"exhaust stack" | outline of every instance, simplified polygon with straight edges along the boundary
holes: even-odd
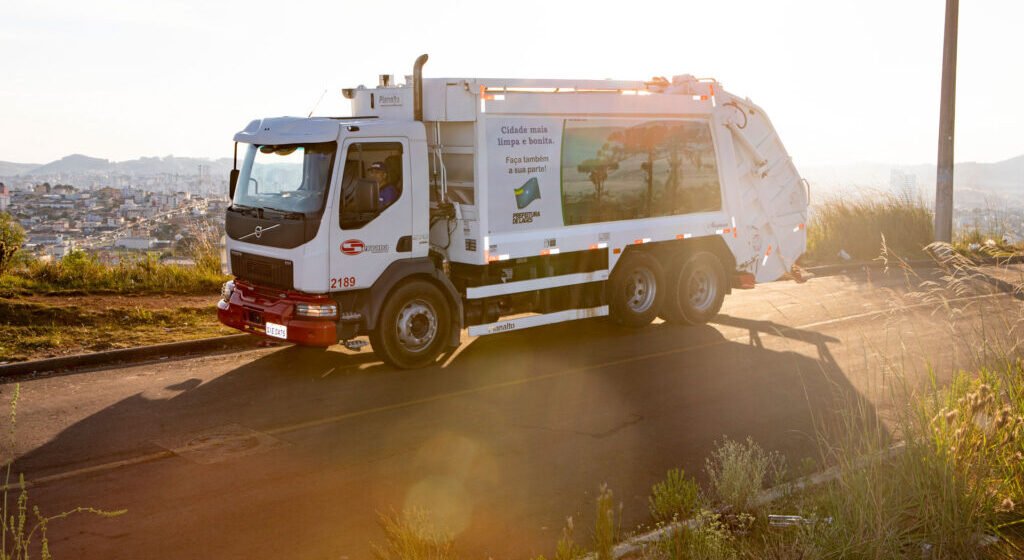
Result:
[[[416,60],[414,64],[413,80],[414,88],[414,120],[423,122],[423,94],[422,69],[428,59],[428,54],[422,54]]]

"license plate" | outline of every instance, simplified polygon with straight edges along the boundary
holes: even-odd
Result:
[[[269,322],[266,322],[265,327],[265,331],[267,335],[273,337],[283,339],[287,339],[287,328],[286,326],[273,323]]]

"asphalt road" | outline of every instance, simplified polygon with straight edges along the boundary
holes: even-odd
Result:
[[[437,368],[400,372],[383,365],[373,354],[280,348],[21,381],[15,445],[15,472],[25,472],[31,500],[48,515],[79,506],[129,510],[112,520],[83,514],[52,523],[50,549],[56,558],[368,558],[372,542],[383,542],[376,513],[421,506],[452,533],[465,558],[524,558],[551,552],[567,515],[575,516],[578,537],[586,538],[598,486],[607,483],[623,506],[626,529],[646,521],[648,489],[676,465],[700,477],[705,458],[723,436],[747,438],[784,453],[793,465],[817,454],[817,440],[849,405],[861,408],[869,419],[890,417],[892,383],[917,384],[932,371],[943,381],[957,367],[971,367],[1016,337],[1011,328],[1021,318],[1021,303],[1004,282],[963,281],[959,290],[916,295],[902,273],[872,273],[769,284],[728,296],[722,314],[710,325],[684,328],[659,323],[639,331],[624,331],[598,319],[468,340]],[[1017,268],[990,272],[1009,282],[1020,282]],[[4,384],[0,393],[9,400],[15,385]]]

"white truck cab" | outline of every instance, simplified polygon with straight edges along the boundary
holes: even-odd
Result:
[[[254,121],[235,136],[236,155],[226,227],[230,271],[236,279],[226,284],[217,311],[223,323],[247,332],[309,346],[362,346],[364,334],[384,360],[399,367],[422,367],[458,344],[461,328],[476,336],[607,314],[619,324],[640,328],[659,316],[671,322],[703,323],[716,314],[729,290],[775,280],[790,270],[805,249],[808,191],[762,109],[723,90],[717,82],[684,76],[648,81],[421,78],[426,55],[417,60],[413,79],[400,86],[384,75],[378,87],[343,89],[357,116],[346,118],[271,118]]]

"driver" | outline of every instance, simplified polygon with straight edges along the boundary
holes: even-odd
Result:
[[[379,199],[381,211],[388,207],[398,199],[400,193],[396,178],[391,177],[384,162],[376,162],[370,165],[368,173],[370,178],[376,181],[379,186]]]

